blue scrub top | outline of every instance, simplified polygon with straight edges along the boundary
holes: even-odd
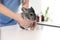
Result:
[[[0,2],[12,11],[16,13],[18,10],[18,8],[22,2],[21,0],[0,0]],[[18,22],[16,21],[15,20],[8,17],[2,14],[0,14],[0,27],[5,26],[14,25]],[[9,12],[9,14],[10,14],[10,13]]]

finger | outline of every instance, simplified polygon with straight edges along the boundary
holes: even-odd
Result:
[[[34,20],[34,24],[33,28],[35,28],[37,24],[36,20],[35,22]]]
[[[36,28],[36,22],[34,22],[34,26],[30,29],[33,30]]]

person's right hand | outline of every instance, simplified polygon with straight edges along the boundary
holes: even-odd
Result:
[[[24,20],[21,15],[20,13],[18,16],[18,22],[20,25],[21,26],[25,27],[23,28],[28,28],[28,26],[32,23],[34,22],[30,20]]]

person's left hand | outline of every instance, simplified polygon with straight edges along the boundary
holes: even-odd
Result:
[[[23,0],[22,7],[29,8],[29,0]]]
[[[35,30],[37,23],[36,19],[34,22],[34,26],[31,28],[29,29],[31,30]]]

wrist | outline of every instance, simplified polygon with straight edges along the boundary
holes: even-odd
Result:
[[[19,22],[22,20],[21,17],[22,19],[21,14],[17,14],[17,16],[16,20]]]

